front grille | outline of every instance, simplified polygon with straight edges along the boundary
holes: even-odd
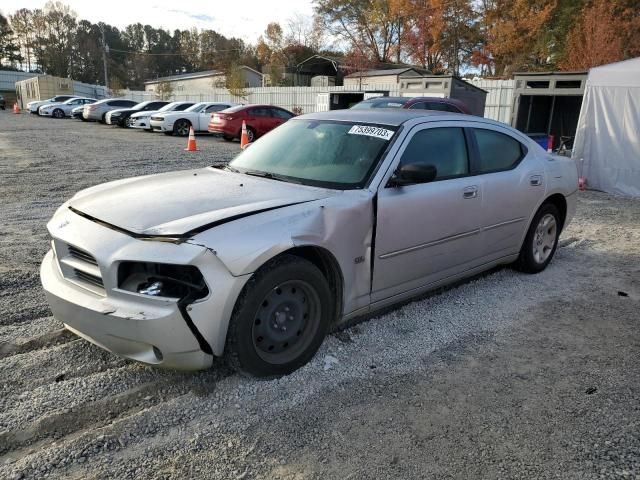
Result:
[[[94,257],[90,254],[71,245],[67,245],[69,256],[93,265],[97,266],[98,264]]]
[[[86,251],[74,246],[63,242],[55,241],[56,245],[56,250],[61,273],[65,278],[74,283],[97,294],[104,295],[105,291],[101,271],[95,257]]]
[[[73,270],[75,277],[80,280],[100,288],[104,288],[102,278],[98,277],[82,271],[78,269],[74,268]]]

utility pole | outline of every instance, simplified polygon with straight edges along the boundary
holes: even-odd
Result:
[[[108,81],[108,70],[107,61],[108,45],[106,44],[104,28],[105,27],[101,26],[102,39],[103,51],[102,55],[103,55],[104,80],[104,83],[107,90],[108,90],[109,86]]]

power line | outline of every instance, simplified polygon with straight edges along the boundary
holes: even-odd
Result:
[[[183,53],[157,53],[143,52],[139,52],[110,48],[110,51],[113,52],[124,53],[136,55],[157,56],[188,56],[193,54]],[[245,50],[241,48],[235,48],[233,49],[217,49],[210,52],[212,53],[241,52]]]

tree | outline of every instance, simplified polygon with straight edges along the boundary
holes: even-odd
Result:
[[[488,74],[507,75],[518,69],[537,70],[549,67],[549,46],[544,35],[545,29],[548,25],[556,6],[556,0],[481,0],[480,5],[480,33],[482,40],[473,55],[474,60],[485,58]]]
[[[580,16],[568,35],[563,57],[560,62],[561,68],[571,70],[580,70],[619,61],[624,58],[624,43],[626,31],[625,21],[615,12],[615,4],[605,0],[595,0],[592,4],[584,8]]]
[[[20,50],[21,56],[22,68],[25,67],[24,62],[26,62],[26,70],[31,73],[32,69],[33,52],[35,40],[35,35],[33,19],[34,17],[34,12],[25,8],[23,8],[16,11],[10,18],[10,25],[16,37],[17,44]]]
[[[403,20],[399,14],[395,1],[379,0],[314,0],[315,11],[329,33],[346,42],[350,47],[360,50],[362,54],[372,58],[378,62],[388,62],[400,60],[401,50],[398,46],[401,42]]]
[[[13,32],[10,27],[6,18],[0,14],[0,67],[6,63],[8,65],[13,67],[18,62],[23,58],[21,57],[18,45],[15,40]]]
[[[121,82],[119,77],[115,76],[111,76],[109,79],[109,85],[110,95],[114,97],[119,97],[123,95],[123,92],[124,88],[122,83]]]
[[[442,24],[438,17],[438,11],[432,0],[407,0],[401,7],[405,13],[405,25],[403,29],[403,42],[406,48],[409,60],[434,73],[438,73],[444,71],[442,54],[440,47],[441,30]],[[410,15],[411,11],[415,15]]]
[[[156,90],[156,94],[159,96],[161,100],[165,101],[170,99],[174,92],[174,89],[172,83],[167,81],[163,81],[157,84]]]
[[[246,89],[245,80],[241,70],[238,65],[231,65],[227,70],[225,75],[226,83],[226,87],[232,95],[238,97],[247,99],[248,93]]]

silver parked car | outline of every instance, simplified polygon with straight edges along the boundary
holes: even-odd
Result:
[[[83,113],[83,119],[89,121],[99,121],[103,123],[105,122],[105,118],[107,113],[112,110],[132,107],[140,102],[124,99],[105,99],[85,106]]]
[[[59,119],[72,116],[72,111],[74,108],[90,104],[97,102],[97,99],[91,98],[80,97],[78,98],[73,98],[61,103],[54,103],[41,106],[38,110],[38,114],[42,116],[48,116]]]
[[[213,167],[120,180],[81,191],[59,209],[47,226],[54,241],[41,266],[41,280],[54,316],[80,336],[121,356],[154,365],[187,369],[207,368],[215,356],[225,355],[231,365],[243,372],[258,376],[275,376],[289,373],[310,361],[331,327],[501,264],[515,264],[522,272],[541,272],[553,258],[560,232],[575,214],[578,170],[570,159],[552,156],[525,135],[501,123],[459,114],[404,110],[343,110],[297,116],[258,140],[225,167]]]
[[[61,103],[66,101],[72,98],[76,98],[79,96],[73,95],[59,95],[48,99],[28,102],[26,106],[28,111],[32,114],[38,114],[41,106],[53,103]]]

